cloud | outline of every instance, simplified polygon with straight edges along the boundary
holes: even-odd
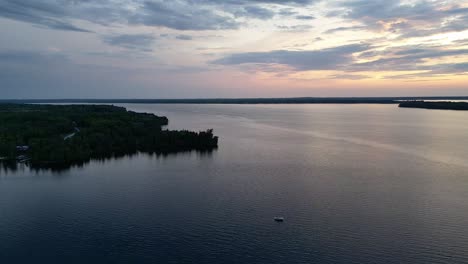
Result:
[[[272,65],[277,64],[287,66],[299,71],[316,70],[334,70],[347,65],[353,61],[352,55],[357,52],[361,52],[369,48],[369,46],[365,44],[352,44],[348,45],[319,50],[303,51],[295,51],[281,50],[266,52],[253,52],[232,54],[223,58],[213,61],[214,64],[229,65],[252,64],[257,64]]]
[[[181,34],[182,35],[178,35],[174,38],[181,40],[192,40],[193,38],[193,37],[189,35],[185,35]]]
[[[288,5],[305,5],[317,2],[317,0],[222,0],[224,1],[216,0],[200,0],[196,2],[199,2],[217,4],[221,3],[224,4],[231,4],[236,5],[247,4],[260,3],[267,4]]]
[[[464,56],[468,55],[468,49],[445,49],[438,47],[415,48],[401,47],[400,48],[390,49],[381,52],[380,55],[384,55],[386,57],[363,63],[356,63],[350,66],[346,69],[353,71],[406,71],[429,70],[434,69],[443,64],[435,65],[425,65],[424,62],[429,59],[441,58],[451,56]]]
[[[78,27],[67,21],[67,11],[61,5],[63,1],[47,1],[9,0],[0,0],[0,16],[11,19],[47,27],[52,29],[81,32],[91,32],[91,31]]]
[[[104,25],[115,23],[121,24],[163,27],[180,30],[216,30],[237,29],[246,23],[238,18],[250,18],[266,20],[271,19],[278,15],[293,18],[299,20],[313,20],[314,16],[298,14],[297,8],[315,4],[320,0],[226,0],[222,1],[212,0],[180,0],[174,1],[152,0],[101,0],[97,1],[81,0],[0,0],[0,16],[11,19],[31,23],[52,29],[83,32],[92,31],[75,25],[75,21],[84,21]],[[386,30],[400,34],[403,38],[424,36],[453,31],[463,31],[467,29],[468,15],[468,8],[455,4],[463,2],[459,0],[445,1],[424,1],[349,0],[330,2],[326,4],[337,7],[328,15],[333,16],[339,15],[344,18],[358,21],[372,29],[379,30]],[[338,27],[334,32],[345,30],[357,30],[357,27]]]
[[[355,74],[335,74],[337,75],[332,75],[327,78],[334,79],[338,79],[355,80],[360,80],[364,79],[369,78],[368,76]]]
[[[346,13],[346,17],[354,19],[373,20],[387,20],[396,18],[419,19],[426,19],[428,14],[430,14],[434,12],[433,6],[429,3],[424,1],[420,1],[415,4],[406,4],[402,1],[372,0],[374,1],[360,0],[349,1],[340,1],[340,7],[348,8],[348,12]]]
[[[331,29],[328,30],[323,33],[328,34],[333,34],[338,32],[347,31],[354,31],[365,30],[368,28],[365,26],[348,26],[346,27],[339,27]]]
[[[149,26],[163,27],[180,30],[205,30],[238,29],[243,23],[236,18],[252,18],[266,20],[274,17],[277,12],[270,9],[271,5],[285,7],[293,6],[297,8],[317,2],[313,0],[227,0],[223,1],[209,0],[180,0],[174,1],[152,0],[101,0],[97,1],[81,0],[0,0],[0,16],[11,19],[43,26],[52,29],[85,32],[91,31],[77,26],[71,22],[80,20],[102,25],[108,25],[113,23],[133,25],[137,24]],[[312,19],[312,16],[298,16],[297,19]],[[279,11],[282,15],[286,13]]]
[[[437,68],[432,69],[433,72],[444,73],[449,73],[447,74],[456,73],[468,73],[468,62],[464,62],[462,63],[442,64],[440,66],[439,64]]]
[[[277,25],[276,27],[280,30],[284,31],[295,32],[305,32],[313,28],[313,26],[311,25]]]
[[[401,32],[400,38],[406,38],[421,37],[430,36],[438,34],[454,32],[458,32],[468,30],[468,14],[463,16],[456,16],[451,19],[440,24],[436,24],[432,26],[428,26],[422,29],[415,30],[410,28],[405,30]],[[465,11],[468,12],[468,9]]]
[[[299,15],[295,16],[295,19],[302,20],[314,20],[315,18],[314,16],[308,15]]]
[[[148,26],[158,26],[181,30],[232,30],[237,29],[245,23],[237,19],[240,18],[251,18],[265,20],[272,19],[277,13],[265,5],[270,4],[281,6],[298,6],[310,4],[316,2],[313,0],[292,0],[288,1],[272,0],[228,0],[224,1],[206,0],[201,0],[195,1],[191,0],[171,1],[151,0],[153,1],[144,1],[141,7],[129,18],[129,22],[133,24],[142,24]],[[300,16],[300,19],[311,19],[311,16]],[[278,14],[285,15],[281,10]]]
[[[270,9],[259,6],[246,6],[245,7],[241,7],[238,11],[234,12],[235,17],[236,16],[243,17],[248,17],[266,20],[274,17],[275,13],[271,10]]]
[[[102,38],[104,42],[110,45],[122,47],[128,49],[133,49],[143,51],[151,51],[151,47],[155,41],[155,37],[150,34],[123,34],[121,35],[115,35],[105,36]]]
[[[446,75],[463,75],[468,73],[468,63],[449,63],[445,64],[442,64],[422,67],[420,70],[423,72],[407,74],[393,75],[385,77],[387,79],[412,79],[421,80],[421,78],[430,77],[442,77]]]
[[[422,71],[418,74],[404,75],[399,75],[402,79],[407,78],[413,78],[417,76],[434,76],[444,74],[463,74],[467,72],[468,67],[468,63],[464,62],[454,63],[442,63],[428,64],[429,60],[450,57],[456,57],[463,58],[468,55],[468,49],[437,46],[426,46],[422,45],[414,46],[406,46],[387,48],[381,50],[381,47],[373,46],[366,44],[351,44],[348,45],[318,50],[304,51],[281,50],[266,52],[252,52],[232,54],[211,62],[215,64],[228,65],[247,65],[256,66],[257,70],[268,72],[284,72],[285,68],[276,66],[283,66],[287,67],[288,71],[301,71],[334,70],[343,72],[343,73],[330,76],[330,78],[337,79],[347,79],[356,80],[368,78],[366,75],[355,73],[362,72],[385,72],[389,71],[393,72],[404,71]],[[359,62],[359,59],[371,60],[374,56],[378,58],[365,62]]]
[[[353,0],[349,1],[339,1],[335,6],[339,9],[330,12],[329,16],[335,16],[339,15],[347,19],[358,21],[366,25],[371,29],[399,34],[401,38],[423,37],[443,33],[458,31],[463,31],[468,29],[468,8],[456,4],[464,2],[459,0],[445,1],[398,1],[376,0],[371,1],[363,0]]]
[[[154,95],[159,96],[155,83],[163,82],[160,86],[175,87],[174,83],[185,82],[192,88],[197,79],[202,86],[219,88],[219,84],[228,86],[225,76],[240,74],[239,81],[255,80],[257,86],[264,77],[246,74],[245,70],[270,72],[267,76],[283,75],[291,79],[291,87],[296,84],[292,72],[327,70],[314,78],[310,72],[302,75],[321,81],[332,78],[353,80],[388,75],[410,78],[445,75],[444,78],[451,79],[450,75],[466,75],[468,56],[468,41],[463,38],[468,29],[468,7],[465,0],[438,1],[434,0],[332,0],[155,0],[0,0],[0,18],[5,24],[2,30],[3,41],[0,56],[2,87],[4,83],[19,89],[24,86],[33,91],[36,83],[45,91],[59,92],[67,82],[78,81],[74,88],[87,86],[95,88],[102,84],[102,91],[112,91],[114,85],[132,87],[147,84],[148,93],[155,91]],[[42,51],[8,51],[7,48],[30,49]],[[167,69],[171,69],[171,74],[181,74],[169,81]],[[120,78],[118,85],[104,79]],[[373,45],[361,44],[344,45],[343,43],[362,43],[362,41]],[[216,69],[216,73],[207,73],[206,69]],[[436,37],[432,35],[459,32]],[[157,46],[159,51],[149,54]],[[38,31],[37,27],[51,29]],[[92,32],[95,34],[83,34],[77,32]],[[77,65],[78,61],[89,65]],[[404,74],[411,70],[412,75]],[[62,52],[43,52],[55,50]]]
[[[453,43],[459,44],[462,45],[468,45],[468,38],[464,38],[466,39],[461,39],[453,41]]]
[[[280,9],[277,13],[279,15],[288,17],[286,16],[293,16],[297,14],[297,10],[296,12],[293,8],[284,8]]]
[[[225,15],[219,14],[211,9],[186,2],[180,1],[162,2],[164,1],[145,1],[140,11],[135,13],[130,19],[131,23],[141,24],[149,26],[158,26],[181,30],[208,30],[231,29],[235,29],[239,27],[239,23],[235,21],[233,17]]]

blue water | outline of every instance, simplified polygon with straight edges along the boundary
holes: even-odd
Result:
[[[212,153],[184,153],[166,156],[139,155],[106,161],[97,161],[65,171],[31,171],[25,167],[0,171],[0,263],[347,263],[468,263],[468,112],[409,109],[400,109],[393,105],[125,105],[129,109],[165,115],[170,119],[170,128],[199,130],[211,127],[220,138],[220,148]],[[273,222],[275,216],[285,216],[285,223]]]

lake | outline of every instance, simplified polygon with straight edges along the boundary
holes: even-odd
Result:
[[[219,138],[219,149],[211,153],[189,152],[164,156],[140,154],[107,161],[93,161],[83,166],[63,171],[31,171],[24,166],[14,171],[6,169],[0,170],[0,263],[347,263],[468,263],[468,112],[399,108],[394,105],[166,105],[130,104],[124,106],[131,110],[168,116],[171,129],[204,130],[211,127]],[[274,216],[285,217],[283,224],[273,221]]]

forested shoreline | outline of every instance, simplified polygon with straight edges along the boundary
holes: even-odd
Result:
[[[183,130],[179,131],[173,131],[162,128],[170,121],[165,117],[160,117],[153,114],[128,111],[122,107],[107,105],[43,105],[21,104],[0,104],[0,159],[4,162],[23,162],[35,167],[64,166],[84,163],[92,159],[100,159],[133,154],[138,152],[153,153],[169,153],[194,150],[207,151],[217,147],[218,140],[211,129],[199,132]]]
[[[406,102],[401,102],[398,107],[405,108],[417,108],[428,109],[447,110],[468,110],[468,103],[464,102],[459,102],[441,101],[437,102],[423,101],[410,101]]]

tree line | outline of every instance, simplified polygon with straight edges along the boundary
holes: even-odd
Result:
[[[155,152],[159,153],[195,150],[209,150],[217,147],[218,140],[211,129],[199,132],[185,130],[179,131],[171,131],[162,128],[169,123],[167,117],[160,117],[153,114],[128,111],[122,107],[107,105],[39,105],[17,104],[0,104],[0,158],[11,161],[21,159],[33,165],[43,166],[48,165],[81,163],[94,158],[102,158],[132,154],[138,152]]]

